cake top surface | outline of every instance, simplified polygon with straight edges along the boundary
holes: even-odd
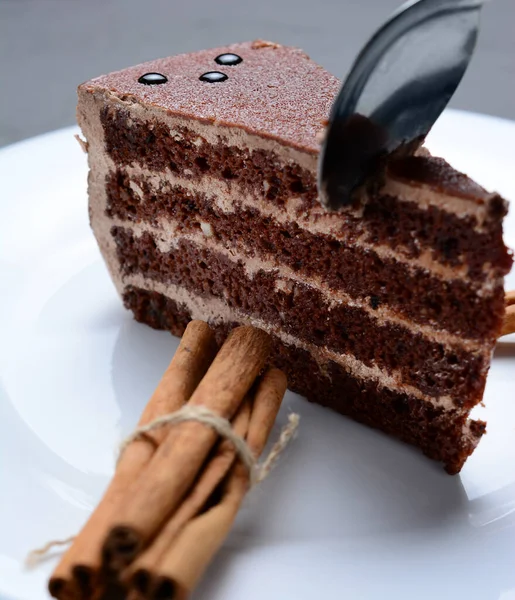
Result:
[[[170,114],[223,126],[242,128],[252,134],[270,138],[307,152],[318,152],[320,145],[320,134],[326,123],[332,103],[339,89],[339,80],[313,61],[301,50],[269,42],[254,41],[160,59],[101,76],[84,83],[81,87],[93,91],[108,91],[123,98],[131,97],[141,104],[162,108]],[[147,83],[137,81],[147,73],[163,74],[165,78],[150,77]],[[227,78],[214,75],[206,77],[220,81],[212,82],[200,79],[204,74],[214,72],[223,73]],[[218,56],[231,53],[241,58],[239,62],[229,57],[216,62]]]
[[[444,159],[426,155],[410,156],[391,161],[388,166],[388,174],[395,179],[403,180],[413,185],[426,185],[437,193],[446,194],[472,201],[478,204],[483,204],[491,198],[491,194],[465,174],[454,169]]]

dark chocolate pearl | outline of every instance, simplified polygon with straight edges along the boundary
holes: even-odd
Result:
[[[221,72],[217,71],[210,71],[212,72],[203,73],[205,74],[201,75],[199,79],[202,81],[211,83],[220,82],[224,81],[228,79],[227,75]]]
[[[215,58],[215,62],[221,65],[228,66],[233,66],[241,63],[243,59],[239,55],[232,53],[225,53],[221,54]]]
[[[168,81],[167,77],[159,73],[155,73],[151,72],[152,73],[147,73],[139,77],[138,82],[142,84],[149,85],[154,85],[163,84]]]

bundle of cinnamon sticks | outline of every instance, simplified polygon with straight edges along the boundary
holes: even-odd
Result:
[[[61,600],[128,598],[134,600],[149,598],[162,600],[187,598],[228,533],[249,486],[249,465],[240,460],[235,444],[204,422],[186,420],[178,424],[166,424],[130,441],[121,454],[114,477],[99,505],[60,562],[49,581],[50,595]],[[286,389],[286,376],[276,368],[265,368],[270,349],[270,339],[266,333],[251,327],[240,327],[233,330],[218,353],[212,331],[206,323],[194,320],[188,326],[173,359],[143,413],[138,426],[144,426],[162,416],[174,413],[183,407],[216,415],[230,421],[231,431],[244,440],[253,457],[258,458],[266,444]]]

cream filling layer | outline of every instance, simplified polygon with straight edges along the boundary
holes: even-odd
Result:
[[[427,209],[433,206],[438,208],[446,212],[452,213],[461,218],[470,217],[475,217],[477,220],[477,225],[474,229],[479,232],[484,231],[484,226],[488,218],[489,199],[493,194],[486,198],[480,202],[454,196],[438,193],[434,191],[427,185],[423,184],[419,186],[410,185],[404,182],[390,178],[385,183],[381,190],[382,193],[395,197],[404,202],[409,202],[417,205],[417,208],[423,209]]]
[[[146,233],[152,237],[160,252],[167,253],[176,248],[181,241],[189,241],[200,247],[221,254],[233,262],[241,262],[249,279],[253,279],[256,273],[262,271],[275,273],[277,277],[276,288],[286,292],[291,290],[293,282],[306,285],[320,292],[330,309],[343,304],[362,309],[379,325],[388,324],[398,325],[415,334],[419,334],[431,341],[442,344],[451,350],[457,347],[488,358],[489,352],[483,350],[483,344],[453,334],[436,328],[437,322],[433,326],[417,324],[405,318],[383,304],[376,309],[372,309],[368,302],[352,298],[344,292],[332,290],[319,278],[300,276],[287,266],[279,264],[270,257],[266,259],[255,256],[251,257],[241,253],[244,248],[227,248],[214,239],[211,224],[199,222],[199,230],[195,233],[180,233],[180,223],[171,220],[161,221],[156,227],[146,223],[135,223],[112,218],[111,225],[129,229],[137,238]]]
[[[271,218],[279,224],[295,223],[301,228],[315,235],[324,235],[346,243],[349,247],[355,247],[376,254],[383,260],[393,260],[408,266],[412,270],[422,269],[441,279],[447,280],[458,279],[466,282],[476,289],[481,296],[488,296],[501,280],[493,274],[490,264],[485,264],[482,271],[488,276],[479,286],[467,276],[467,264],[457,267],[451,267],[438,262],[432,256],[429,250],[422,251],[418,258],[405,256],[410,252],[407,248],[399,251],[385,245],[366,243],[368,232],[364,229],[357,238],[349,242],[341,231],[342,214],[334,215],[326,212],[321,208],[316,207],[308,211],[302,210],[300,199],[292,197],[282,210],[265,199],[265,188],[262,198],[257,198],[243,191],[238,184],[207,176],[194,180],[178,176],[169,171],[158,174],[138,166],[124,168],[130,179],[142,177],[154,193],[173,192],[173,188],[179,186],[185,189],[193,195],[199,193],[206,195],[221,212],[230,214],[241,208],[256,210],[265,217]],[[143,200],[143,194],[135,182],[131,182],[133,191]],[[163,191],[163,181],[166,186]]]
[[[231,308],[222,300],[214,297],[202,298],[175,284],[166,284],[149,279],[139,274],[122,276],[120,281],[121,285],[120,294],[124,287],[131,286],[161,294],[178,303],[185,306],[193,319],[204,320],[214,324],[233,321],[258,327],[278,337],[285,345],[292,346],[305,350],[316,360],[321,372],[325,377],[329,377],[326,365],[329,361],[333,361],[342,367],[355,378],[364,380],[371,379],[384,388],[399,392],[403,392],[445,410],[459,410],[454,404],[452,397],[448,395],[437,397],[429,396],[423,393],[417,388],[402,382],[402,375],[396,371],[387,372],[376,366],[368,366],[350,354],[342,354],[303,341],[270,324],[255,317],[247,315]]]
[[[110,232],[111,225],[105,214],[107,201],[105,181],[106,175],[112,168],[113,164],[105,151],[104,131],[100,118],[100,111],[102,107],[102,100],[96,95],[79,90],[79,103],[77,109],[77,118],[83,133],[87,140],[89,173],[88,178],[88,206],[91,226],[107,268],[115,286],[120,290],[120,267],[118,262],[116,245]]]

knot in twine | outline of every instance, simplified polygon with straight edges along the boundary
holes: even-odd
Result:
[[[117,464],[121,459],[125,450],[132,442],[142,438],[149,433],[162,427],[187,421],[194,421],[199,422],[212,428],[222,437],[230,441],[234,447],[238,457],[248,470],[251,487],[265,479],[271,471],[277,460],[296,433],[300,418],[298,414],[292,413],[288,416],[288,423],[284,426],[278,439],[263,462],[259,465],[245,440],[235,433],[229,420],[216,414],[205,406],[192,406],[186,405],[172,413],[159,417],[147,424],[137,428],[134,432],[124,439],[120,445]]]
[[[149,423],[138,428],[120,443],[117,465],[122,457],[125,450],[132,442],[143,438],[149,433],[165,426],[188,421],[196,421],[204,424],[214,429],[219,435],[232,443],[238,457],[248,470],[250,487],[262,482],[269,474],[283,451],[296,434],[300,419],[299,415],[291,412],[288,417],[288,422],[282,429],[279,437],[262,463],[258,464],[252,452],[244,439],[233,431],[232,426],[229,420],[218,415],[204,406],[190,406],[186,405],[177,411],[157,418]],[[30,552],[24,562],[29,569],[35,566],[55,547],[67,545],[74,541],[75,536],[62,540],[54,540],[50,541],[40,548]]]

